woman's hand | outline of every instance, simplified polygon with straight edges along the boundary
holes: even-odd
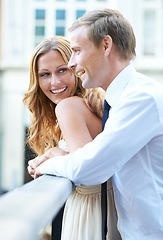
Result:
[[[45,161],[49,159],[50,158],[56,157],[58,156],[65,155],[68,153],[58,147],[53,147],[55,148],[52,148],[46,151],[42,156],[38,157],[35,158],[29,161],[28,160],[28,165],[27,169],[29,174],[35,179],[40,176],[43,174],[39,174],[38,170],[37,172],[36,169],[37,167]]]

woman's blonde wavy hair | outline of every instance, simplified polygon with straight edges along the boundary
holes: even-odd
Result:
[[[56,104],[54,103],[44,94],[39,86],[38,75],[38,67],[37,65],[38,59],[41,55],[50,51],[51,50],[57,50],[62,56],[67,65],[71,55],[70,42],[63,37],[59,36],[56,36],[52,38],[46,39],[39,44],[35,49],[32,56],[30,66],[30,81],[28,90],[25,94],[23,100],[25,106],[26,104],[30,112],[30,124],[29,126],[27,142],[31,148],[37,155],[41,155],[48,149],[57,145],[61,135],[61,131],[57,122],[55,111]],[[88,108],[100,118],[102,118],[103,110],[103,106],[104,94],[101,89],[84,89],[82,86],[81,80],[75,76],[76,86],[73,95],[78,96],[83,98]]]

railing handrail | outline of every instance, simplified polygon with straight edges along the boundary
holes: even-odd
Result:
[[[39,231],[47,225],[51,223],[53,218],[54,218],[69,196],[73,190],[73,186],[70,180],[63,178],[59,178],[54,176],[44,175],[35,180],[28,183],[16,189],[5,194],[0,197],[0,240],[37,240],[40,238]]]

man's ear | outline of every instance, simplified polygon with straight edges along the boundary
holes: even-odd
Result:
[[[105,52],[105,56],[108,56],[110,53],[112,46],[113,42],[112,41],[112,37],[111,39],[110,35],[106,35],[103,39],[103,42],[104,46],[103,44]]]

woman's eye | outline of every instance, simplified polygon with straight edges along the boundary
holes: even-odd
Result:
[[[45,77],[51,75],[48,73],[42,73],[38,75],[41,77]]]
[[[63,68],[58,71],[61,73],[63,73],[67,71],[69,69],[65,68]]]

